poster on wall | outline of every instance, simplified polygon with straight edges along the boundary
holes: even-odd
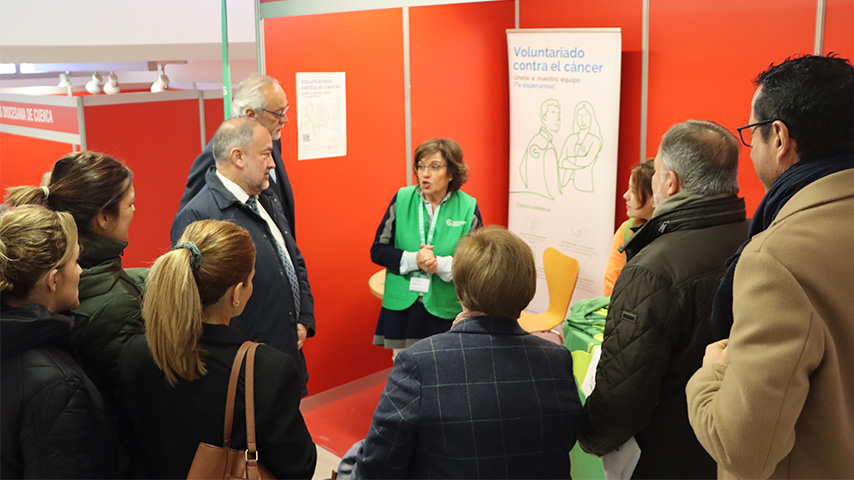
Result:
[[[541,313],[548,309],[548,291],[542,267],[542,258],[545,248],[552,247],[578,260],[581,268],[571,302],[602,295],[603,277],[613,238],[615,205],[621,68],[621,30],[617,28],[585,29],[507,29],[510,96],[510,136],[509,229],[523,238],[532,248],[538,267],[537,292],[527,311]]]
[[[298,135],[298,160],[305,160],[345,156],[347,152],[346,133],[346,87],[345,72],[296,72],[297,111],[296,116]]]

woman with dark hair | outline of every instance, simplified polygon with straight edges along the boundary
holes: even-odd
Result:
[[[416,148],[412,166],[417,173],[418,184],[402,188],[395,194],[378,228],[371,250],[371,261],[386,268],[383,303],[373,343],[393,350],[393,359],[399,350],[408,347],[420,339],[449,330],[452,321],[461,310],[455,294],[452,271],[454,249],[459,239],[483,225],[476,199],[459,190],[468,179],[468,167],[463,160],[462,150],[455,140],[442,138],[426,141]]]
[[[54,212],[40,206],[26,205],[0,215],[0,334],[2,358],[1,392],[2,424],[0,478],[115,478],[114,455],[110,440],[109,422],[102,399],[97,389],[72,357],[71,333],[76,321],[72,314],[62,313],[78,307],[78,284],[81,270],[77,263],[80,248],[77,243],[77,229],[71,214]]]
[[[146,285],[143,315],[146,320],[146,334],[134,337],[129,343],[120,361],[120,402],[132,428],[133,474],[145,478],[186,478],[200,442],[222,446],[227,390],[235,355],[247,338],[229,324],[232,318],[241,314],[252,293],[256,250],[248,231],[230,222],[213,220],[202,220],[188,225],[175,248],[155,261]],[[254,398],[256,442],[259,461],[276,478],[312,478],[316,460],[316,450],[299,409],[301,385],[294,357],[262,344],[257,349],[254,374]],[[245,367],[240,374],[235,404],[231,448],[244,450],[247,446],[244,391]]]
[[[80,355],[108,402],[112,402],[117,379],[117,369],[120,353],[130,337],[143,331],[140,300],[142,285],[149,269],[122,269],[121,255],[127,246],[128,230],[133,217],[135,196],[131,170],[108,155],[92,152],[76,152],[64,156],[55,163],[47,187],[22,186],[9,189],[6,199],[8,205],[41,204],[55,211],[66,211],[72,215],[80,233],[81,252],[79,262],[83,270],[79,287],[80,307],[74,311],[90,315],[80,339]]]
[[[529,334],[516,321],[535,293],[537,275],[532,251],[522,239],[500,226],[487,226],[461,239],[454,253],[453,273],[462,310],[451,330],[425,339],[399,353],[376,410],[366,439],[357,454],[353,478],[570,478],[570,452],[580,431],[583,412],[574,378],[571,353],[566,348]]]
[[[653,215],[654,207],[651,182],[655,171],[653,164],[655,159],[650,159],[632,168],[628,188],[623,196],[626,203],[626,209],[628,220],[622,223],[614,235],[611,252],[605,270],[603,295],[608,297],[612,294],[615,282],[626,263],[626,254],[618,249],[627,242],[638,228],[647,222]]]

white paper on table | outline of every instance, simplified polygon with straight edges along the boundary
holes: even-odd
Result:
[[[590,396],[595,387],[596,369],[601,357],[601,346],[598,345],[594,347],[590,363],[581,386],[582,393],[585,395],[585,398]]]
[[[630,479],[639,460],[641,453],[639,446],[633,435],[628,441],[613,451],[606,454],[602,457],[605,480]]]

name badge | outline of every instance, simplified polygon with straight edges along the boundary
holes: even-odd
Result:
[[[411,292],[412,291],[422,293],[428,293],[430,285],[430,280],[431,279],[413,276],[410,279],[410,284],[409,288]]]

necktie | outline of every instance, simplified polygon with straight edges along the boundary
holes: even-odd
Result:
[[[293,263],[290,261],[282,247],[270,231],[272,242],[275,246],[281,262],[285,270],[291,288],[297,319],[299,315],[301,303],[300,300],[299,283]],[[246,203],[252,210],[256,214],[263,219],[258,206],[256,197],[251,196],[247,199]]]

